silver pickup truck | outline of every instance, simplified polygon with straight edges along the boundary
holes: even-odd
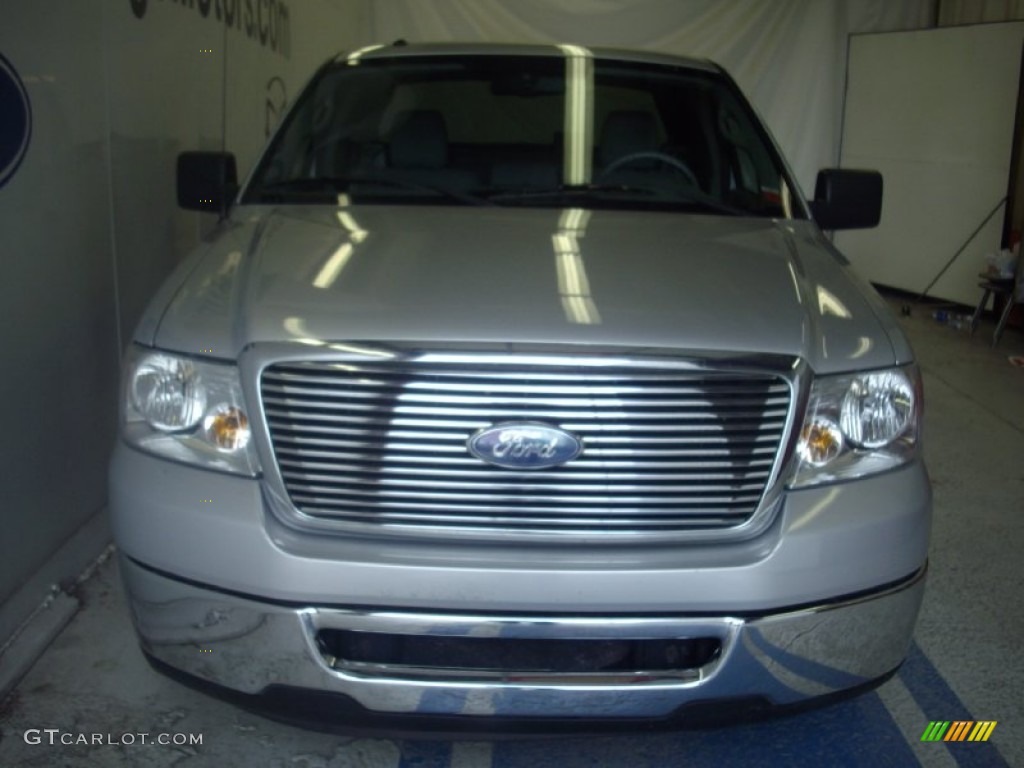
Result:
[[[930,483],[920,455],[921,381],[910,346],[884,302],[833,247],[821,230],[874,226],[881,212],[882,177],[870,171],[823,170],[807,203],[767,132],[730,78],[709,61],[565,45],[408,45],[401,42],[338,55],[316,72],[242,185],[230,153],[190,151],[178,159],[178,199],[184,208],[221,214],[215,233],[184,261],[152,300],[125,355],[121,437],[112,457],[110,503],[127,597],[144,652],[156,669],[273,716],[319,726],[489,730],[691,724],[785,710],[869,689],[893,674],[907,651],[924,588],[931,509]]]

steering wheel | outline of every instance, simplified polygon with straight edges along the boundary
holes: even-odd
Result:
[[[639,161],[648,160],[653,160],[671,167],[685,177],[692,186],[700,188],[700,183],[691,169],[682,161],[668,154],[657,151],[640,151],[624,155],[614,161],[604,168],[599,177],[602,179],[621,168]]]

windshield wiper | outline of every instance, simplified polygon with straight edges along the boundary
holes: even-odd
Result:
[[[447,197],[470,205],[487,206],[494,204],[490,200],[444,187],[396,178],[369,176],[350,176],[332,177],[319,176],[295,178],[263,185],[254,190],[260,201],[273,202],[301,197],[323,198],[326,194],[332,196],[351,191],[352,186],[373,185],[406,189]]]
[[[674,190],[670,192],[659,188],[620,184],[605,184],[594,183],[578,185],[562,185],[556,188],[533,190],[520,190],[499,192],[489,195],[487,199],[498,204],[523,201],[551,199],[563,199],[570,202],[589,198],[620,199],[634,195],[642,196],[647,201],[695,206],[721,213],[739,216],[751,215],[749,213],[719,201],[707,195],[694,193],[680,194]]]

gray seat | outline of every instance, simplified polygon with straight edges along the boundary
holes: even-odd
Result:
[[[387,166],[380,175],[387,178],[455,190],[466,190],[477,186],[479,182],[477,175],[471,171],[449,167],[449,145],[446,125],[440,112],[432,110],[413,110],[399,114],[388,143]]]

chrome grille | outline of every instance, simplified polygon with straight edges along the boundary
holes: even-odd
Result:
[[[714,373],[658,368],[606,368],[544,364],[431,364],[416,362],[303,362],[275,363],[264,370],[260,383],[264,412],[281,479],[294,507],[309,516],[383,528],[484,531],[533,534],[628,534],[730,529],[743,524],[754,514],[770,480],[784,433],[791,399],[789,382],[776,374]],[[541,421],[576,434],[584,443],[583,455],[564,465],[544,470],[512,470],[490,466],[468,453],[466,441],[477,430],[507,421]]]

